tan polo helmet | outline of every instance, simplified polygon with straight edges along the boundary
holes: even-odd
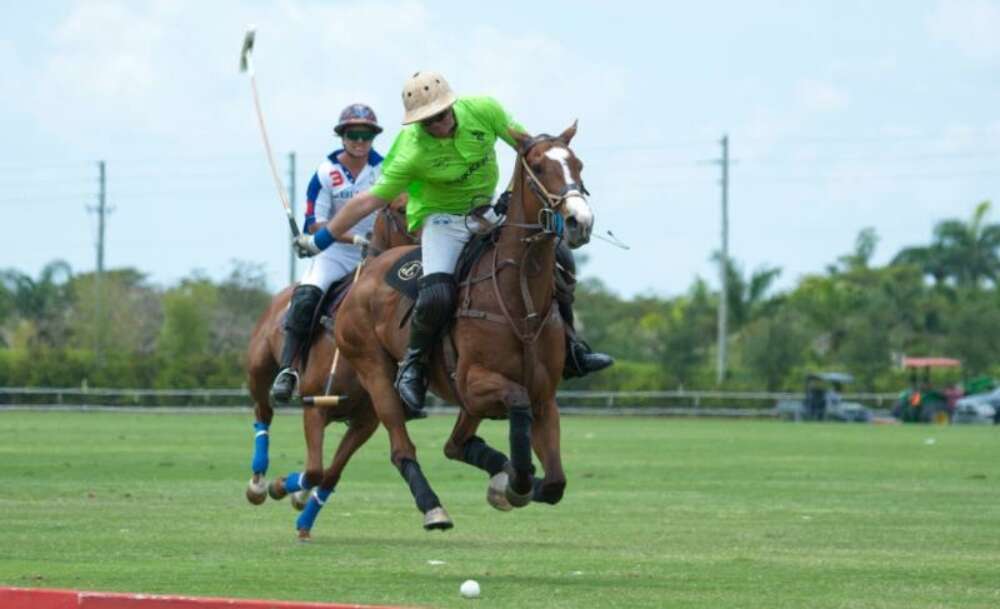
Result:
[[[440,73],[429,71],[421,71],[414,74],[404,84],[402,98],[405,112],[402,124],[406,125],[417,122],[430,117],[452,106],[456,102],[456,97],[445,79]]]

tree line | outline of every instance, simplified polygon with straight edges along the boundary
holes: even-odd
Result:
[[[944,355],[962,359],[964,369],[941,375],[941,381],[976,375],[1000,375],[1000,224],[989,223],[990,202],[982,202],[967,219],[946,219],[936,224],[928,244],[903,248],[883,267],[871,264],[879,239],[873,227],[859,232],[854,248],[818,272],[799,279],[793,288],[779,293],[772,288],[782,269],[768,266],[748,271],[735,259],[727,264],[728,345],[729,363],[723,389],[799,390],[809,371],[835,370],[853,373],[862,391],[895,391],[906,384],[906,374],[895,365],[903,355]],[[271,298],[261,266],[234,260],[229,276],[215,282],[197,271],[169,288],[154,286],[143,272],[130,268],[76,275],[66,263],[54,260],[34,278],[12,268],[0,272],[0,386],[77,386],[84,382],[94,387],[217,388],[242,386],[246,347],[251,331]],[[717,311],[721,294],[698,276],[684,294],[670,298],[648,295],[623,300],[598,278],[586,278],[577,285],[576,308],[583,336],[597,349],[613,354],[619,362],[607,371],[567,383],[567,388],[612,390],[703,389],[716,387]]]

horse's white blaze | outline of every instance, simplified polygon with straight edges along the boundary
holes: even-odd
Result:
[[[593,220],[593,214],[588,204],[581,194],[575,194],[568,196],[565,200],[565,204],[570,217],[574,218],[582,225],[588,227],[592,226]],[[570,184],[574,182],[569,166],[570,151],[566,149],[553,147],[545,152],[545,156],[550,159],[559,163],[563,171],[565,184]]]
[[[565,204],[571,216],[575,218],[581,225],[589,227],[593,225],[593,214],[585,199],[581,196],[576,195],[572,195],[566,198]]]

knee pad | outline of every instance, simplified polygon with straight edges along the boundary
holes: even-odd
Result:
[[[311,285],[300,285],[295,288],[291,300],[285,326],[286,331],[299,335],[304,335],[309,331],[313,316],[322,296],[322,291],[319,287]]]
[[[414,314],[414,319],[424,326],[441,327],[453,314],[456,301],[456,283],[453,275],[448,273],[434,273],[423,277],[419,281],[419,291]]]

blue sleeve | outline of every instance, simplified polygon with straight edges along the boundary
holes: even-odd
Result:
[[[303,227],[303,232],[308,234],[308,230],[311,225],[315,223],[315,202],[322,188],[317,174],[315,172],[307,187],[305,216]]]

